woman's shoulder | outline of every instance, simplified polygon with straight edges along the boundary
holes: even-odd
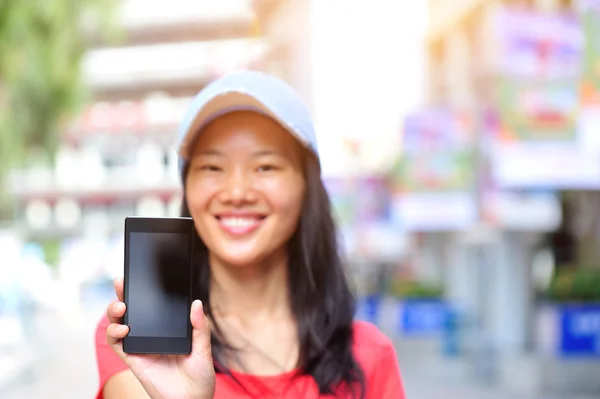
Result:
[[[364,369],[369,369],[375,367],[383,361],[396,361],[396,351],[392,340],[387,336],[377,327],[369,322],[361,321],[354,321],[353,326],[353,350],[358,362],[361,364]]]
[[[371,349],[383,348],[393,346],[392,340],[381,331],[378,327],[371,323],[357,320],[353,322],[353,340],[355,347],[365,347]]]
[[[364,373],[367,391],[366,398],[375,398],[380,399],[397,398],[401,399],[405,397],[404,389],[397,355],[393,341],[374,325],[370,323],[362,321],[355,321],[353,324],[354,342],[354,356]]]

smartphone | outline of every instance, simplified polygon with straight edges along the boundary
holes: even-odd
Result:
[[[192,331],[190,312],[192,298],[194,230],[194,224],[191,218],[158,218],[126,217],[125,222],[124,301],[126,308],[124,324],[129,326],[130,331],[123,341],[123,349],[125,353],[136,354],[191,354]]]

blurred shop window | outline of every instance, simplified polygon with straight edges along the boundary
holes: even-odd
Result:
[[[134,214],[135,212],[135,203],[131,200],[123,200],[112,204],[108,209],[109,215],[110,220],[112,225],[118,227],[120,231],[123,226],[124,220],[125,218]]]
[[[167,205],[167,216],[170,217],[176,217],[180,216],[181,205],[182,201],[182,197],[178,195],[177,195],[170,199]]]
[[[47,154],[42,150],[33,150],[26,160],[27,170],[25,177],[26,179],[26,183],[29,187],[38,188],[49,188],[53,183],[53,170]]]
[[[179,181],[179,163],[178,154],[175,148],[171,148],[166,155],[168,160],[167,161],[167,177],[172,181]]]
[[[106,152],[103,156],[103,166],[105,169],[107,176],[107,180],[111,182],[112,184],[130,181],[133,173],[131,172],[135,169],[136,157],[131,151],[116,150],[114,151]]]
[[[118,277],[123,277],[124,261],[123,255],[124,253],[124,240],[120,235],[113,238],[109,243],[109,248],[104,267],[104,277],[113,280]]]
[[[80,223],[82,215],[81,214],[81,208],[76,200],[69,199],[60,199],[56,204],[54,210],[54,215],[55,221],[58,227],[65,229],[71,229],[76,227]]]
[[[110,233],[110,219],[107,207],[103,205],[86,206],[81,214],[83,214],[82,221],[83,232],[85,237],[93,239],[104,239]]]
[[[58,149],[56,154],[55,169],[54,167],[55,180],[58,186],[65,187],[72,187],[77,185],[79,181],[81,168],[80,169],[79,153],[75,148],[66,144],[62,144]]]
[[[101,152],[96,148],[91,146],[87,146],[82,149],[80,163],[79,167],[81,172],[80,179],[80,184],[86,187],[98,187],[105,183],[106,179],[106,169],[104,166],[103,158]]]
[[[158,183],[163,179],[165,172],[163,165],[163,151],[159,146],[151,142],[144,142],[138,149],[136,155],[136,176],[138,181],[143,184],[150,185]]]
[[[143,196],[137,203],[135,212],[137,216],[152,217],[164,217],[166,214],[166,210],[164,202],[159,198],[155,196]]]
[[[46,201],[40,200],[33,200],[27,204],[25,208],[25,218],[28,226],[34,229],[39,229],[39,230],[47,228],[51,225],[52,221],[52,210],[50,206]]]

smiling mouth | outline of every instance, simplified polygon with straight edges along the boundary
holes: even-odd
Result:
[[[247,234],[253,231],[258,228],[266,217],[266,216],[257,215],[255,216],[217,216],[216,218],[219,222],[221,228],[230,234],[235,235],[242,235]]]

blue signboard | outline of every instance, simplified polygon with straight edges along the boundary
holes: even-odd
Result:
[[[360,320],[366,321],[377,325],[379,321],[379,317],[381,305],[382,297],[377,294],[373,294],[362,298],[358,301],[357,312],[356,318]]]
[[[445,302],[437,300],[408,300],[403,302],[400,308],[401,314],[399,319],[400,323],[400,330],[403,335],[417,335],[422,336],[426,335],[439,334],[445,330],[448,317],[448,306]]]
[[[594,305],[565,306],[560,308],[560,335],[559,350],[561,355],[566,356],[583,356],[600,357],[600,304]]]

